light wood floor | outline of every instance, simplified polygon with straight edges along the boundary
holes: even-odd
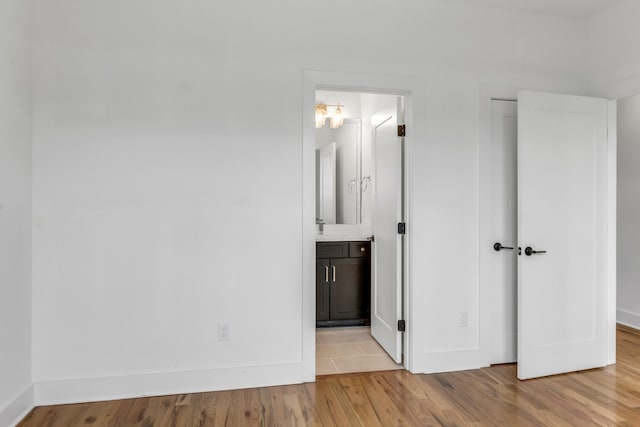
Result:
[[[516,378],[516,365],[504,365],[478,370],[432,375],[413,375],[405,371],[394,371],[322,376],[315,383],[276,387],[136,399],[86,404],[40,407],[33,410],[19,426],[29,426],[281,426],[464,426],[640,426],[640,332],[619,325],[617,365],[599,369],[520,382]]]
[[[362,372],[368,372],[401,369],[402,365],[397,365],[371,335],[370,326],[358,326],[352,327],[318,328],[316,332],[316,375],[323,375]]]

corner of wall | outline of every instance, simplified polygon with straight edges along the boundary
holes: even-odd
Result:
[[[4,426],[15,427],[34,407],[34,386],[32,383],[7,404],[4,408],[0,409],[0,426]]]
[[[617,312],[617,322],[626,326],[631,327],[635,329],[640,329],[640,314],[627,311],[618,309]]]

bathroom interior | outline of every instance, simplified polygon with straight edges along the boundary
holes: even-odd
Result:
[[[385,253],[376,244],[376,230],[383,215],[381,206],[395,207],[401,190],[376,182],[376,172],[381,181],[389,171],[400,171],[393,155],[387,157],[383,144],[397,145],[399,138],[395,135],[398,113],[403,104],[403,97],[397,95],[318,90],[316,94],[316,343],[316,375],[327,375],[354,372],[400,369],[403,365],[394,361],[372,333],[371,321],[372,291],[376,276],[382,277],[387,269],[383,263],[397,263],[393,256],[382,257]],[[394,135],[380,131],[384,126],[393,127]],[[385,301],[378,305],[384,312]]]

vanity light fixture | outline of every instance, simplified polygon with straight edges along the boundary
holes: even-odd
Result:
[[[342,104],[324,104],[316,104],[315,109],[315,124],[316,128],[321,128],[325,125],[328,114],[327,107],[336,107],[335,114],[330,117],[330,128],[336,129],[342,126],[344,122],[344,116],[342,110]]]
[[[316,104],[315,109],[315,124],[316,128],[322,128],[325,124],[326,119],[327,115],[327,106],[324,104]]]
[[[335,129],[339,128],[343,125],[344,121],[342,110],[340,106],[340,104],[338,104],[334,116],[330,118],[330,128]]]

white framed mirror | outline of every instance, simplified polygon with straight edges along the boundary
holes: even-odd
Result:
[[[344,120],[343,126],[335,130],[327,126],[316,129],[316,217],[318,223],[329,224],[341,224],[356,225],[362,223],[362,194],[368,190],[370,177],[362,177],[362,124],[360,119],[350,118]]]

